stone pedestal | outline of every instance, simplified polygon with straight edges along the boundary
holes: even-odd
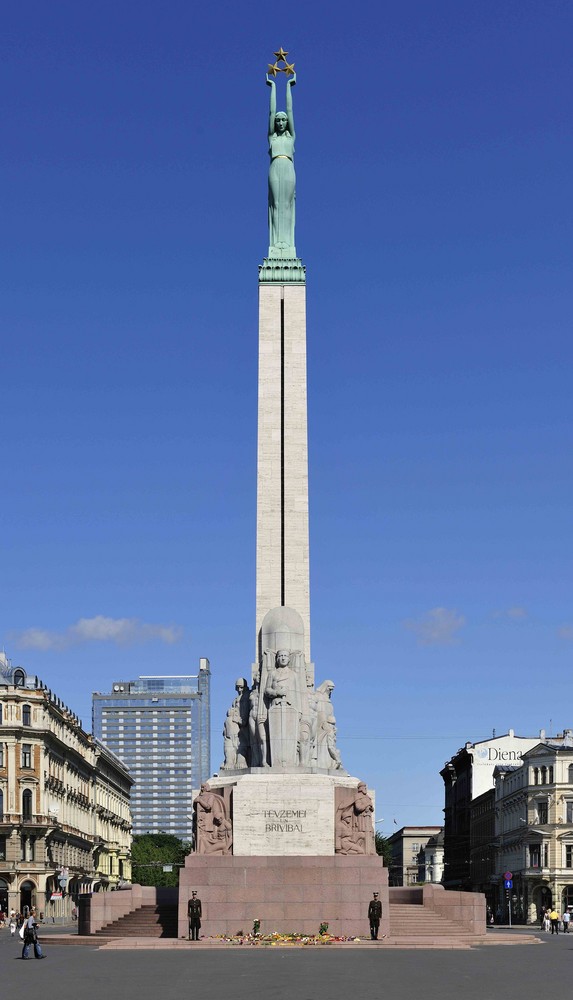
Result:
[[[291,933],[318,934],[321,922],[328,922],[330,934],[369,938],[368,905],[374,891],[379,892],[383,910],[379,937],[389,933],[388,874],[379,856],[344,856],[316,857],[254,856],[250,857],[228,856],[209,858],[191,853],[180,872],[179,907],[179,937],[188,938],[187,903],[194,889],[202,902],[203,912],[201,936],[232,935],[240,931],[251,933],[254,919],[260,920],[260,933]]]
[[[209,784],[228,797],[231,792],[233,833],[232,852],[234,856],[274,856],[297,857],[333,856],[336,849],[336,826],[337,804],[345,794],[351,802],[359,785],[359,780],[344,774],[304,773],[299,770],[293,773],[272,769],[257,769],[258,773],[212,778]]]

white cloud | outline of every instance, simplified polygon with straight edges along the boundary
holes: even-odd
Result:
[[[564,625],[559,628],[558,632],[558,636],[563,639],[570,641],[573,640],[573,625]]]
[[[465,617],[454,610],[438,607],[427,612],[418,619],[405,621],[404,625],[415,634],[420,645],[450,645],[459,641],[456,634],[466,623]]]
[[[493,617],[499,619],[509,619],[514,621],[523,620],[528,617],[528,612],[525,608],[518,606],[514,606],[503,610],[498,610],[493,613]]]
[[[183,632],[180,626],[145,623],[135,618],[121,618],[117,619],[99,615],[92,618],[82,618],[62,631],[48,630],[33,627],[12,635],[12,640],[20,647],[41,650],[60,650],[84,642],[112,642],[118,645],[129,645],[157,640],[171,645],[181,639]]]

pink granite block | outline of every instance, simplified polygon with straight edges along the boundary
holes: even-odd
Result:
[[[322,877],[324,869],[317,867],[308,867],[304,873],[300,880],[301,883],[318,885],[322,884]]]
[[[280,898],[275,900],[269,900],[259,904],[252,912],[252,919],[257,918],[263,920],[281,920],[284,916],[285,907],[288,905]]]
[[[347,885],[337,886],[338,899],[356,902],[364,901],[365,894],[364,889],[360,884],[356,884],[352,885]],[[370,898],[370,894],[366,895]]]
[[[223,867],[213,867],[209,873],[209,885],[228,885],[236,881],[236,873],[231,874],[227,866]]]
[[[265,873],[265,878],[268,884],[277,885],[284,885],[291,877],[289,873],[281,866],[277,866],[269,869]]]
[[[238,885],[239,886],[228,885],[224,887],[225,898],[224,896],[224,903],[227,904],[238,902],[244,902],[246,894],[244,886]],[[254,902],[260,900],[262,897],[262,892],[258,887],[254,887],[252,892],[249,892],[248,900]]]
[[[286,920],[293,923],[293,929],[298,920],[302,920],[305,915],[304,908],[301,908],[301,903],[285,902],[283,907],[284,911],[283,915]]]
[[[331,868],[322,870],[322,878],[323,884],[335,883],[339,885],[346,884],[358,884],[360,880],[360,873],[359,869],[352,867],[346,867],[339,870],[334,870]]]
[[[246,916],[247,907],[244,902],[227,902],[218,907],[217,912],[209,913],[208,918],[212,920],[222,919],[235,921],[238,920],[244,920]]]
[[[227,887],[214,885],[207,887],[203,890],[202,895],[199,893],[200,897],[204,903],[207,902],[213,904],[221,903],[225,901],[227,897]]]
[[[204,855],[189,854],[186,858],[185,863],[185,868],[190,868],[194,869],[203,868],[207,868],[209,865],[209,858]]]
[[[386,883],[382,874],[382,866],[377,867],[365,866],[360,868],[360,883],[371,885],[371,887],[376,889]]]
[[[309,904],[318,903],[331,902],[339,898],[339,886],[332,885],[307,885],[301,887],[301,895],[298,900]]]

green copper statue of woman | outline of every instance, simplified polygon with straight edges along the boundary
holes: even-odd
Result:
[[[269,256],[295,257],[295,188],[294,151],[295,133],[292,100],[292,88],[296,82],[296,73],[287,80],[286,97],[286,112],[276,112],[276,84],[267,74],[266,81],[271,89],[269,127],[269,153],[271,160],[269,171]]]

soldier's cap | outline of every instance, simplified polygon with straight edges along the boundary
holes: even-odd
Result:
[[[374,896],[378,896],[380,894],[376,891],[374,891],[373,894]]]
[[[192,895],[197,895],[197,891],[196,890],[192,890]]]

